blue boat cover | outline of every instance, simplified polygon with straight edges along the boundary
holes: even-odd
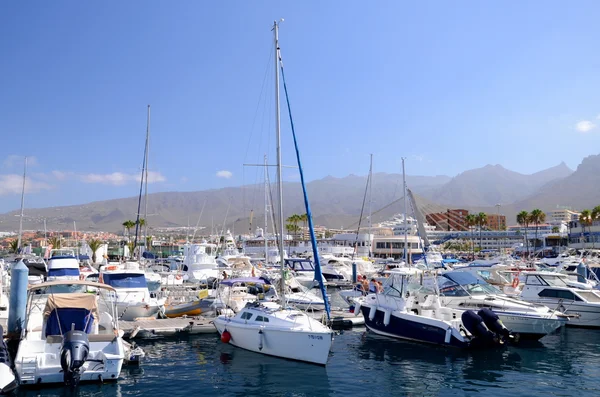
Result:
[[[114,288],[147,288],[147,284],[146,279],[144,274],[128,273],[102,273],[103,283],[110,285]]]
[[[47,320],[46,327],[46,335],[61,335],[71,330],[72,323],[74,324],[75,330],[83,331],[89,334],[92,330],[93,320],[91,311],[83,308],[55,308],[50,314]]]
[[[470,273],[458,271],[447,272],[442,274],[442,276],[454,282],[459,285],[480,284],[486,284],[486,282]]]
[[[48,271],[48,275],[49,277],[70,276],[77,276],[77,278],[80,274],[79,268],[63,268],[59,269],[49,269]]]
[[[156,259],[156,255],[151,252],[147,251],[144,251],[142,255],[143,258],[150,259]]]
[[[89,255],[81,254],[79,254],[78,257],[79,260],[89,260],[91,259]]]

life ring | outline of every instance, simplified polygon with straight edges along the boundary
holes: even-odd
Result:
[[[182,278],[182,276],[178,274],[179,275],[177,275],[174,277],[178,280],[181,280]]]
[[[512,287],[514,288],[517,288],[519,284],[519,277],[517,276],[513,279],[512,283]]]
[[[118,267],[114,265],[113,265],[106,267],[106,270],[117,270]]]

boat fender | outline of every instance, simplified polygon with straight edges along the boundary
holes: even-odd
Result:
[[[258,347],[261,352],[263,348],[263,331],[261,328],[258,333],[259,342]]]
[[[354,316],[358,316],[360,314],[361,304],[360,302],[355,302],[354,312]]]
[[[451,340],[452,329],[453,328],[449,327],[446,330],[444,343],[449,344]]]
[[[229,331],[226,330],[225,329],[221,335],[221,341],[224,343],[229,343],[231,339],[231,335]]]
[[[370,309],[369,315],[369,319],[371,322],[374,318],[376,314],[377,310],[376,306],[372,306]]]
[[[491,331],[507,339],[510,335],[510,332],[502,323],[497,314],[488,308],[484,308],[479,310],[477,314],[482,318],[487,328]]]
[[[389,310],[385,310],[384,313],[384,320],[383,322],[385,326],[388,326],[390,322],[391,316],[391,311]]]
[[[517,276],[515,276],[512,282],[512,288],[517,288],[519,284],[519,277]]]

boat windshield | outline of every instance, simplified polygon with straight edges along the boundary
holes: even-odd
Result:
[[[115,288],[147,288],[146,278],[144,274],[130,273],[105,273],[101,276],[103,277],[103,282]]]
[[[482,295],[491,295],[502,294],[498,289],[479,278],[467,273],[458,274],[454,272],[455,273],[447,273],[447,274],[437,278],[439,292],[441,296],[451,296],[455,297],[459,296]]]

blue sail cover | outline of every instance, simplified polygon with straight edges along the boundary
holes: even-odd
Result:
[[[290,103],[282,64],[280,64],[281,72],[288,111],[297,160],[301,182],[308,224],[313,252],[314,264],[314,278],[319,284],[320,290],[322,294],[325,308],[328,320],[331,320],[330,307],[326,289],[323,283],[323,278],[314,228],[311,210],[308,198],[300,156],[299,149],[292,116]]]
[[[144,274],[132,273],[102,273],[103,282],[117,289],[120,288],[147,288],[147,284],[146,279]]]
[[[73,324],[75,328],[73,329],[85,332],[89,334],[91,332],[93,323],[92,313],[88,310],[83,308],[55,308],[50,314],[47,320],[46,327],[46,335],[61,335],[71,330]]]
[[[50,277],[71,276],[79,277],[80,273],[79,268],[60,268],[58,269],[49,269],[47,274],[49,278]]]

